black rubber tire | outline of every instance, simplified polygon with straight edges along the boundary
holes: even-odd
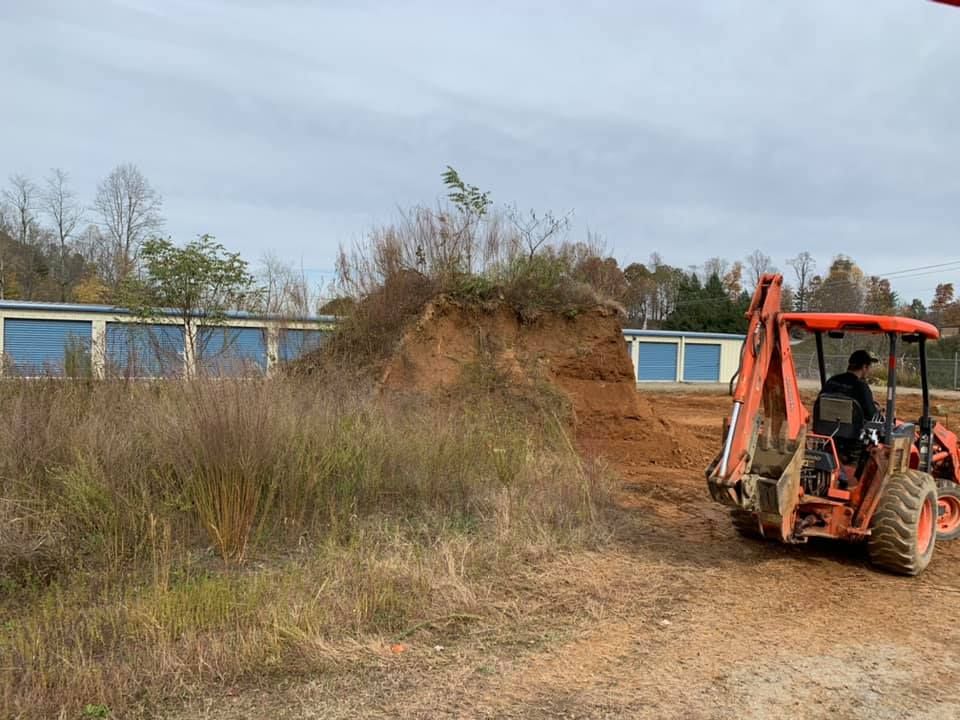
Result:
[[[960,485],[950,480],[945,481],[941,480],[938,489],[938,497],[949,496],[960,504]],[[948,532],[937,531],[937,542],[950,541],[960,537],[960,525]]]
[[[758,520],[749,512],[738,508],[730,509],[730,516],[732,525],[734,529],[740,536],[751,539],[765,539],[759,528]]]
[[[936,541],[937,486],[933,478],[926,473],[911,470],[892,476],[883,491],[871,522],[871,534],[868,541],[868,551],[871,562],[876,566],[893,573],[913,576],[918,574],[926,568],[932,558]],[[929,543],[924,552],[919,550],[918,533],[922,509],[925,503],[930,503],[929,521],[932,525]]]

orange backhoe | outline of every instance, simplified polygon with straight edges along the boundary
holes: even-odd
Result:
[[[956,435],[931,418],[925,343],[940,337],[936,326],[902,317],[831,313],[793,313],[781,311],[781,275],[769,274],[762,276],[747,313],[749,324],[734,389],[732,413],[725,422],[722,449],[705,472],[712,499],[731,507],[732,524],[741,535],[772,538],[787,543],[802,543],[814,536],[866,543],[872,564],[895,573],[915,575],[923,571],[932,558],[936,542],[960,536],[960,462]],[[886,336],[889,343],[885,413],[866,418],[858,402],[849,396],[825,393],[824,336],[837,339],[854,332]],[[897,355],[899,342],[917,344],[923,409],[916,423],[897,420]],[[816,342],[821,389],[811,413],[803,404],[791,350],[792,338],[812,333]]]

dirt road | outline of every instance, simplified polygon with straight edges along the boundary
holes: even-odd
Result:
[[[743,540],[733,534],[724,511],[708,499],[701,471],[719,443],[720,423],[730,400],[722,395],[673,393],[650,396],[656,414],[674,425],[685,441],[662,458],[639,454],[632,440],[583,440],[584,452],[606,458],[623,479],[618,499],[623,531],[611,549],[557,559],[519,581],[517,590],[494,609],[498,622],[413,640],[406,654],[373,658],[364,674],[330,674],[311,683],[216,698],[190,711],[189,717],[232,718],[462,717],[517,718],[780,718],[947,719],[960,717],[960,637],[954,627],[954,603],[960,600],[960,544],[943,544],[923,577],[907,579],[874,572],[859,549],[829,544],[795,547]]]

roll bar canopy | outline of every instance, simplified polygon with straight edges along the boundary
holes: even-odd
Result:
[[[793,327],[800,327],[810,332],[828,332],[832,331],[906,335],[917,335],[934,341],[940,337],[939,331],[935,326],[923,321],[897,316],[885,316],[851,313],[783,313],[780,317],[781,321]]]

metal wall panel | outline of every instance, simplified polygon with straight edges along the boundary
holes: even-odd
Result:
[[[287,362],[295,359],[321,346],[326,341],[327,333],[318,330],[280,329],[278,343],[278,359],[282,362]]]
[[[720,371],[721,346],[717,344],[694,344],[686,343],[684,351],[684,358],[683,377],[684,381],[703,382],[719,382]]]
[[[178,325],[156,324],[106,323],[106,371],[108,375],[128,377],[174,377],[182,375],[184,367],[184,328]]]
[[[678,343],[640,342],[639,346],[638,381],[674,381],[678,378],[676,374],[677,366]]]
[[[92,322],[67,320],[34,320],[7,318],[4,322],[4,353],[12,364],[12,373],[23,376],[52,375],[87,375],[90,371],[90,351],[92,335]]]
[[[201,372],[216,375],[239,375],[266,370],[267,356],[265,330],[260,328],[246,328],[216,327],[214,328],[202,328],[198,334],[197,351],[197,365]]]

